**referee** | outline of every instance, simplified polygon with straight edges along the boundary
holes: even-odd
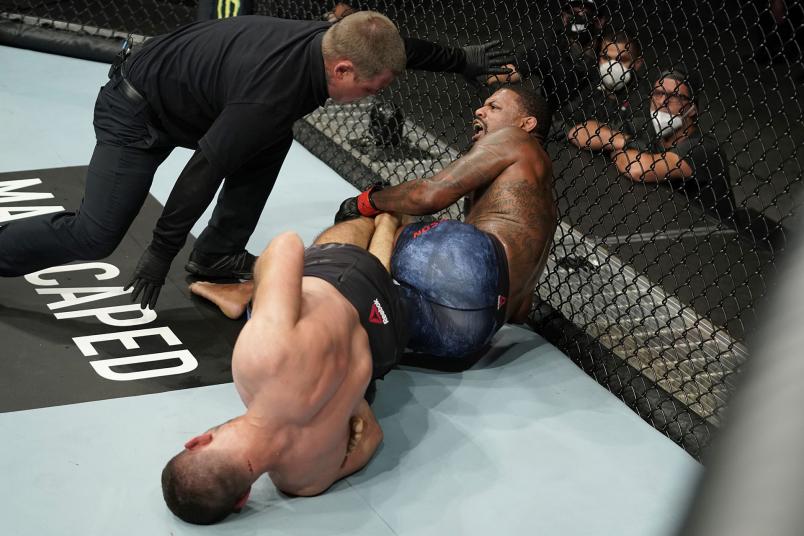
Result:
[[[146,199],[155,171],[176,146],[196,150],[180,174],[154,230],[153,240],[141,257],[130,285],[135,288],[131,298],[153,308],[173,259],[185,242],[190,230],[224,182],[210,222],[196,242],[186,269],[204,277],[250,277],[254,259],[245,249],[292,142],[292,124],[331,98],[337,102],[350,102],[381,91],[405,68],[458,72],[470,77],[502,70],[499,66],[511,60],[492,43],[450,49],[416,39],[402,39],[392,21],[378,13],[364,10],[335,22],[286,20],[260,16],[243,16],[194,23],[153,39],[132,54],[125,48],[114,62],[108,83],[101,88],[95,105],[94,124],[97,142],[87,171],[84,197],[80,209],[15,221],[0,229],[0,276],[17,276],[72,261],[101,259],[114,252]]]

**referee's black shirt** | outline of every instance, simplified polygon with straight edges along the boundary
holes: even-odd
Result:
[[[149,41],[126,63],[126,76],[143,95],[172,144],[202,151],[220,178],[229,175],[253,157],[287,134],[296,120],[324,104],[328,96],[321,46],[324,33],[332,24],[328,22],[288,20],[261,16],[243,16],[195,23]],[[405,39],[409,67],[438,71],[460,72],[466,63],[461,49],[447,49],[421,40]]]

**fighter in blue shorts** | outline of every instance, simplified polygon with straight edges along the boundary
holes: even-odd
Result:
[[[480,230],[472,225],[453,220],[441,220],[430,223],[416,223],[404,227],[398,237],[391,262],[392,275],[398,284],[408,312],[408,327],[411,337],[407,347],[412,350],[441,357],[466,356],[485,347],[499,328],[505,323],[509,290],[508,263],[503,245],[494,235]]]
[[[541,144],[550,127],[550,107],[541,95],[522,85],[513,85],[497,91],[475,111],[473,145],[466,154],[432,177],[413,180],[388,188],[373,187],[342,203],[336,221],[388,212],[413,215],[434,214],[465,197],[465,222],[445,221],[411,224],[399,230],[392,261],[392,275],[400,286],[407,309],[410,335],[409,348],[416,352],[447,358],[464,358],[482,352],[505,321],[523,322],[530,311],[534,289],[543,270],[557,222],[557,216],[552,189],[552,165]]]

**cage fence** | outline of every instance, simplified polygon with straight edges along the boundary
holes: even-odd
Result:
[[[722,416],[737,373],[748,356],[746,344],[762,314],[763,300],[772,288],[776,270],[791,238],[801,182],[804,127],[801,99],[804,10],[799,3],[782,0],[707,3],[688,0],[551,1],[381,0],[352,2],[351,9],[382,11],[398,25],[402,34],[456,47],[498,39],[515,52],[516,76],[502,80],[465,80],[461,75],[410,71],[377,96],[346,106],[330,103],[296,123],[295,138],[360,189],[379,178],[395,183],[436,173],[470,147],[472,113],[489,94],[506,83],[532,84],[544,93],[555,109],[546,147],[553,162],[554,186],[560,218],[547,267],[536,290],[529,323],[655,427],[700,458]],[[22,34],[45,32],[95,39],[113,53],[121,37],[131,33],[146,39],[195,20],[201,10],[195,1],[3,0],[0,4],[0,44],[26,44]],[[587,138],[605,141],[609,131],[628,132],[634,151],[679,155],[693,171],[686,178],[649,183],[630,179],[605,151],[593,151]],[[665,105],[694,103],[696,133],[664,146],[651,122],[657,96]],[[237,6],[260,15],[319,20],[332,14],[335,4],[308,0],[262,0]],[[669,71],[682,72],[688,93],[663,95],[654,87]],[[462,219],[462,206],[457,203],[440,215]],[[628,51],[628,75],[614,64]],[[613,58],[608,52],[612,46],[622,55]]]

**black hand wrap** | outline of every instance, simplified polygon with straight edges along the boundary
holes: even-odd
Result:
[[[373,183],[358,196],[348,198],[342,202],[335,216],[334,221],[336,224],[363,216],[372,217],[376,215],[380,212],[374,204],[370,195],[391,185],[386,181],[378,181]]]
[[[161,256],[155,251],[152,243],[145,251],[140,259],[130,282],[126,285],[125,289],[133,288],[131,299],[132,303],[136,302],[141,293],[142,297],[140,303],[141,307],[154,309],[161,289],[165,282],[173,257],[169,255]]]
[[[334,221],[335,224],[354,219],[359,218],[361,215],[357,207],[357,196],[348,198],[342,202],[335,216]]]
[[[504,49],[496,49],[503,43],[499,40],[495,40],[479,45],[470,45],[461,48],[465,54],[465,64],[462,73],[466,78],[473,79],[478,76],[484,74],[508,74],[512,71],[504,65],[515,63],[512,51]]]

